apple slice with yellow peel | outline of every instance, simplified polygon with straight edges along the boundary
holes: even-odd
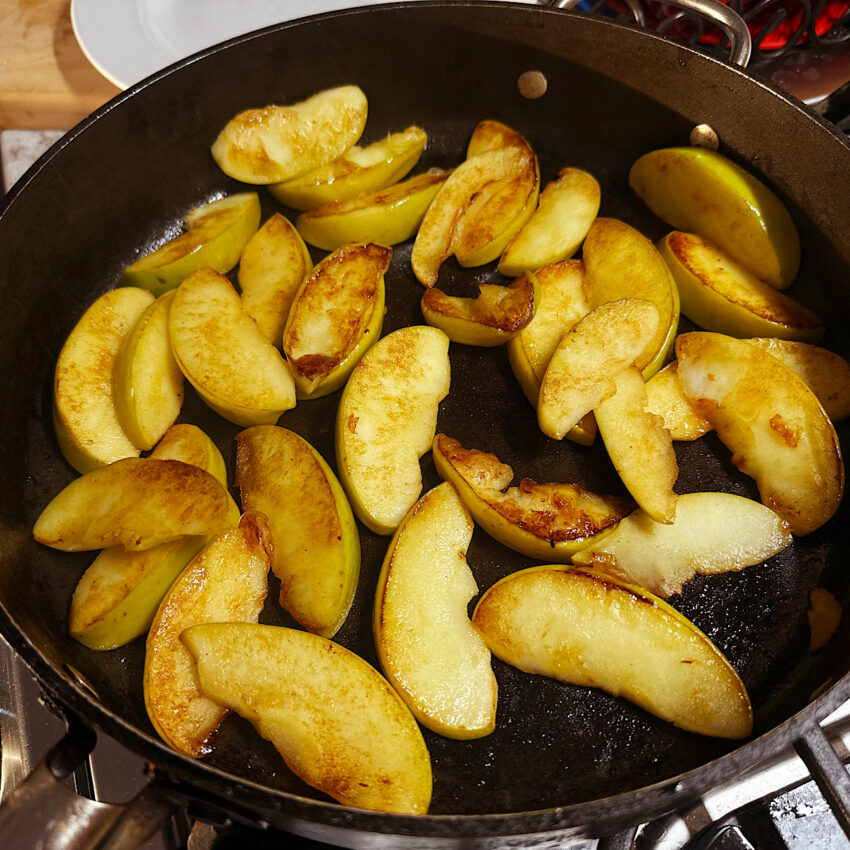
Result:
[[[136,261],[124,270],[118,284],[147,288],[157,296],[178,286],[188,275],[202,268],[211,268],[224,274],[232,269],[239,260],[242,249],[259,226],[261,213],[258,196],[254,191],[224,197],[190,210],[186,215],[187,230]]]
[[[429,450],[435,434],[438,403],[448,394],[450,381],[449,339],[442,331],[426,326],[413,326],[397,330],[380,340],[359,361],[343,391],[337,411],[335,443],[339,475],[356,515],[368,528],[379,534],[391,534],[420,496],[422,485],[419,458]]]
[[[413,716],[387,681],[369,664],[349,650],[322,637],[305,632],[275,626],[230,623],[194,626],[183,633],[183,642],[196,660],[199,684],[204,694],[250,721],[261,736],[273,743],[292,772],[307,783],[345,805],[385,812],[425,814],[431,801],[432,777],[429,752]]]
[[[508,341],[528,325],[534,315],[537,301],[536,277],[529,273],[518,278],[507,286],[481,283],[479,296],[475,299],[449,296],[435,287],[426,290],[421,301],[423,316],[428,324],[444,331],[451,341],[461,344],[483,346],[496,346]]]
[[[122,458],[139,456],[140,451],[122,426],[117,410],[113,380],[117,362],[124,340],[132,331],[138,320],[154,299],[149,291],[133,287],[124,287],[105,293],[89,307],[68,336],[59,355],[54,375],[53,398],[53,417],[55,433],[63,456],[78,472],[85,473]]]
[[[764,282],[778,289],[785,289],[796,276],[800,260],[800,243],[796,227],[786,207],[765,184],[718,152],[696,147],[679,147],[652,151],[639,158],[630,169],[629,184],[653,212],[675,229],[698,234],[713,243]]]
[[[761,563],[786,548],[792,541],[792,535],[785,522],[771,510],[758,502],[728,493],[701,492],[679,495],[675,520],[667,525],[656,522],[644,510],[637,510],[622,520],[614,531],[602,540],[593,542],[573,555],[573,563],[603,571],[664,597],[680,592],[683,585],[697,575],[709,575],[738,570]]]
[[[148,306],[122,344],[114,369],[114,392],[116,409],[123,427],[133,443],[143,450],[152,449],[179,416],[184,397],[184,377],[173,355],[168,326],[170,305],[173,294],[171,290]]]
[[[154,458],[127,458],[89,472],[74,480],[55,496],[36,520],[32,534],[36,541],[63,551],[82,551],[122,545],[129,550],[140,551],[188,535],[213,535],[227,527],[229,510],[228,494],[220,482],[208,472],[184,462]]]
[[[570,483],[540,483],[523,478],[518,486],[509,487],[514,478],[513,469],[492,454],[474,449],[466,449],[455,439],[439,434],[434,439],[433,456],[436,468],[442,478],[455,486],[461,499],[477,523],[492,537],[512,549],[533,558],[568,563],[573,552],[608,533],[634,506],[628,501],[614,496],[598,495]]]
[[[432,168],[427,172],[374,193],[359,195],[347,201],[329,203],[304,213],[298,218],[296,225],[303,238],[310,244],[327,251],[335,250],[344,244],[370,242],[391,246],[407,240],[415,234],[429,206],[450,172]]]
[[[331,162],[353,146],[362,134],[366,122],[368,107],[366,96],[358,86],[347,85],[324,90],[296,104],[283,106],[275,105],[244,111],[233,117],[220,132],[212,146],[212,156],[224,173],[237,180],[253,184],[272,184],[289,180]]]
[[[802,342],[770,338],[753,338],[746,341],[766,350],[803,379],[817,397],[831,421],[835,422],[850,416],[850,363],[839,355],[824,348]]]
[[[141,552],[132,552],[117,546],[102,551],[83,574],[74,592],[69,615],[69,632],[77,640],[94,650],[109,650],[125,644],[146,632],[163,597],[175,579],[195,554],[209,542],[210,536],[192,536],[164,543]],[[150,457],[183,461],[204,469],[226,485],[225,464],[220,452],[207,435],[196,426],[188,424],[172,426],[154,450]],[[239,519],[239,509],[231,503],[231,523],[235,527]]]
[[[313,265],[309,252],[296,228],[283,216],[277,213],[268,219],[246,244],[241,255],[238,273],[238,281],[241,292],[242,305],[246,313],[253,318],[260,330],[269,342],[277,346],[281,345],[282,334],[294,295]]]
[[[309,443],[291,431],[275,426],[257,426],[237,434],[237,485],[240,490],[243,509],[266,515],[274,544],[272,570],[281,582],[280,603],[305,629],[331,638],[343,623],[350,609],[358,581],[360,566],[360,543],[355,521],[344,491],[327,463]]]
[[[673,231],[660,241],[659,250],[675,279],[680,296],[682,313],[703,329],[740,337],[763,336],[813,342],[823,337],[824,325],[814,313],[761,280],[706,239],[694,234]]]
[[[608,218],[597,218],[591,225],[583,246],[583,257],[586,272],[585,292],[591,307],[625,298],[641,298],[652,302],[658,310],[659,322],[656,332],[635,361],[646,379],[660,369],[672,347],[678,326],[680,307],[678,291],[668,268],[655,246],[637,230],[619,220]]]
[[[332,162],[285,182],[272,184],[269,190],[277,199],[288,206],[298,210],[308,210],[333,202],[348,200],[358,195],[376,192],[398,182],[414,167],[423,152],[428,136],[420,127],[412,126],[401,132],[394,133],[364,148],[353,146]]]
[[[526,271],[532,271],[572,256],[581,244],[598,212],[601,199],[601,192],[598,181],[588,172],[574,168],[563,168],[556,179],[547,184],[540,196],[538,206],[528,220],[507,245],[499,261],[498,270],[503,274],[514,277]]]
[[[647,342],[655,337],[659,322],[658,310],[651,302],[641,299],[623,299],[602,304],[582,318],[562,339],[552,356],[542,380],[537,408],[539,424],[543,433],[555,439],[562,439],[582,418],[615,392],[617,375],[632,364],[647,349]]]
[[[379,338],[383,322],[385,297],[384,275],[390,264],[393,249],[373,243],[344,246],[320,262],[305,279],[294,298],[283,334],[283,349],[294,378],[298,397],[314,398],[328,394],[343,385],[363,353]]]
[[[145,704],[149,718],[160,737],[175,750],[193,758],[210,754],[216,731],[228,711],[223,705],[206,695],[199,686],[197,667],[193,656],[181,641],[181,634],[190,627],[206,623],[257,622],[267,594],[267,579],[271,558],[272,544],[263,516],[247,513],[239,521],[238,527],[215,538],[188,564],[164,597],[151,625],[146,644],[143,684]]]
[[[282,413],[295,405],[295,388],[291,372],[279,352],[264,336],[242,306],[240,298],[227,278],[210,269],[202,269],[185,280],[175,293],[170,310],[169,329],[174,355],[184,374],[205,402],[223,417],[239,425],[274,424]]]
[[[820,527],[835,513],[843,493],[844,469],[839,443],[833,427],[816,397],[801,379],[768,352],[745,341],[714,333],[689,333],[679,337],[676,344],[679,378],[685,395],[698,412],[712,424],[721,440],[732,452],[732,461],[741,471],[755,479],[762,501],[787,522],[794,534],[805,535]]]
[[[376,647],[384,673],[420,723],[435,732],[450,738],[468,739],[486,736],[494,730],[497,702],[497,683],[492,670],[490,653],[478,632],[471,625],[467,611],[469,602],[479,591],[465,556],[473,533],[473,522],[452,484],[442,483],[424,495],[405,517],[395,534],[383,562],[375,596],[373,626]]]
[[[594,410],[597,425],[609,456],[618,474],[634,500],[655,522],[671,523],[676,513],[677,496],[673,491],[679,470],[670,434],[663,426],[663,419],[647,410],[647,396],[643,378],[635,366],[622,371],[615,379],[616,389],[614,394],[600,403]]]
[[[709,421],[697,413],[684,394],[678,376],[678,361],[673,361],[648,380],[645,385],[647,397],[647,410],[662,418],[663,426],[669,431],[672,439],[678,441],[692,441],[711,431],[712,427]]]
[[[704,735],[735,739],[746,738],[752,731],[752,708],[744,684],[722,653],[695,625],[662,600],[645,590],[590,571],[540,566],[513,573],[492,586],[479,602],[472,619],[494,655],[526,672],[548,676],[570,684],[598,688],[631,701],[651,713],[683,729]]]

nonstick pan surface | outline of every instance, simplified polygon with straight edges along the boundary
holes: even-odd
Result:
[[[415,834],[530,832],[613,818],[634,818],[670,808],[676,795],[692,794],[773,751],[848,695],[844,681],[787,724],[825,684],[839,680],[848,668],[844,628],[821,654],[808,652],[809,590],[824,586],[848,604],[846,508],[824,527],[764,564],[738,573],[696,579],[670,601],[713,639],[742,676],[756,707],[755,741],[745,745],[685,733],[618,698],[525,674],[494,660],[500,690],[497,729],[490,737],[461,743],[425,732],[434,767],[433,816],[419,819],[346,811],[294,778],[274,749],[236,716],[224,721],[213,755],[198,763],[174,754],[158,741],[145,713],[142,691],[143,639],[109,653],[94,653],[67,635],[69,599],[92,554],[61,554],[33,544],[29,530],[46,502],[75,476],[59,452],[51,427],[52,374],[60,347],[85,307],[114,285],[123,267],[179,229],[186,210],[221,194],[246,189],[220,172],[208,153],[216,133],[233,114],[249,107],[294,102],[326,87],[355,82],[368,94],[370,110],[364,143],[417,123],[430,137],[418,170],[457,164],[478,121],[500,119],[525,135],[538,155],[543,183],[568,164],[589,170],[602,184],[602,215],[621,218],[655,240],[668,230],[632,196],[627,184],[628,168],[644,151],[684,143],[694,123],[708,122],[719,132],[725,153],[765,177],[788,204],[801,232],[804,265],[790,294],[827,319],[826,347],[848,356],[850,245],[840,234],[850,232],[850,152],[844,140],[794,102],[735,70],[657,37],[603,21],[521,6],[425,3],[334,14],[270,29],[208,51],[132,88],[60,141],[9,196],[0,214],[0,395],[3,542],[0,570],[2,630],[56,696],[181,780],[281,823],[291,818]],[[438,428],[468,446],[492,451],[520,476],[542,481],[571,481],[600,492],[625,494],[599,440],[590,448],[544,438],[501,350],[451,345],[452,388],[439,410]],[[758,498],[754,483],[732,466],[727,449],[712,436],[678,445],[679,491],[720,490]],[[388,540],[360,527],[364,562],[354,608],[336,639],[377,665],[371,634],[371,598]],[[421,322],[421,288],[409,269],[410,243],[396,247],[388,277],[385,331]],[[336,393],[287,411],[278,423],[305,436],[332,464]],[[504,575],[535,563],[476,531],[467,558],[482,591]],[[210,412],[188,387],[181,420],[199,424],[217,441],[233,479],[235,427]],[[449,261],[437,284],[452,294],[474,294],[477,283],[499,279],[492,267],[466,270]],[[549,91],[537,101],[518,94],[517,78],[528,69],[545,73]],[[261,622],[292,625],[278,605],[274,578]],[[422,461],[425,490],[439,482],[428,455]],[[264,218],[283,208],[261,188]]]

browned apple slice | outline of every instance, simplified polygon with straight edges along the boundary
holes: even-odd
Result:
[[[710,333],[691,333],[680,336],[676,343],[679,376],[684,393],[695,409],[711,423],[724,443],[732,452],[732,463],[756,480],[763,503],[777,512],[797,535],[808,534],[821,526],[835,513],[843,493],[844,469],[839,443],[833,427],[816,397],[801,379],[768,352],[745,341]]]
[[[747,737],[752,731],[752,709],[746,690],[737,673],[714,644],[696,626],[662,600],[644,590],[592,572],[543,566],[515,572],[491,587],[480,601],[472,618],[494,655],[526,672],[546,675],[571,684],[598,688],[631,701],[659,717],[689,731],[705,735],[736,739]]]
[[[678,376],[678,361],[673,361],[653,376],[646,382],[647,410],[662,418],[664,427],[669,431],[672,439],[679,441],[692,441],[711,431],[712,427],[708,420],[698,414],[684,395]]]

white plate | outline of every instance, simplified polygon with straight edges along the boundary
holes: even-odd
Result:
[[[272,24],[326,11],[376,4],[390,0],[71,0],[71,20],[76,37],[85,55],[100,73],[121,88],[126,88],[166,66],[198,51],[235,36]]]

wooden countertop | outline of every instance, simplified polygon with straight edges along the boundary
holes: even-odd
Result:
[[[120,91],[91,65],[82,52],[72,31],[69,0],[0,0],[0,129],[50,129],[67,130]]]

